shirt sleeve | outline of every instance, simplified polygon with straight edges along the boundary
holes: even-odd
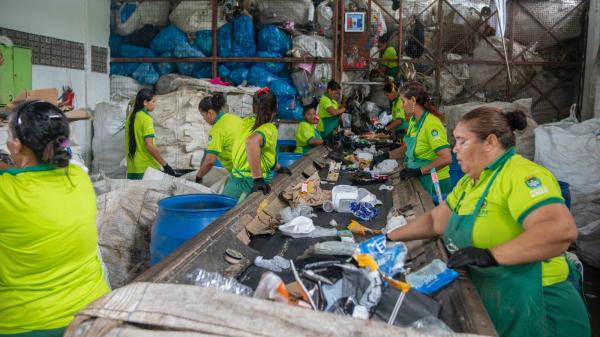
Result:
[[[155,133],[154,126],[152,118],[148,117],[142,119],[142,134],[144,139],[151,138],[155,138]]]
[[[334,107],[337,110],[337,106],[333,100],[325,96],[322,96],[319,103],[319,107],[320,117],[331,117],[331,114],[326,110],[330,107]]]
[[[547,170],[534,164],[519,168],[511,172],[510,196],[507,201],[510,214],[521,224],[530,213],[543,206],[555,203],[565,203],[557,181],[551,173]]]
[[[421,131],[421,132],[425,131],[426,133],[427,140],[433,152],[437,152],[441,150],[449,147],[449,144],[447,138],[445,127],[436,119],[426,123],[425,130]]]
[[[222,132],[217,128],[213,127],[210,132],[209,135],[208,143],[207,148],[207,152],[210,153],[217,155],[222,152],[223,148],[223,140],[224,136]]]
[[[297,143],[303,146],[303,145],[307,145],[309,140],[314,137],[314,133],[312,129],[309,124],[302,122],[304,123],[300,123],[295,136],[296,140]]]

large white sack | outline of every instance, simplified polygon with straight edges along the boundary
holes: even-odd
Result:
[[[298,0],[294,1],[284,0],[244,0],[241,5],[255,17],[256,22],[259,26],[273,24],[280,24],[288,21],[292,21],[297,24],[306,25],[311,21],[315,22],[315,11],[313,3],[311,0]]]
[[[110,94],[111,100],[117,101],[125,99],[128,100],[136,96],[139,91],[143,88],[151,88],[152,86],[147,85],[143,85],[134,79],[130,77],[117,75],[110,75]]]
[[[169,16],[170,22],[186,33],[193,33],[202,30],[212,30],[212,6],[210,0],[194,0],[192,1],[181,1],[173,10]],[[224,18],[224,5],[219,5],[217,25],[218,29],[227,22]]]
[[[216,194],[221,194],[225,184],[229,176],[229,173],[225,168],[213,167],[203,178],[203,184],[198,184],[195,182],[196,170],[195,170],[180,177],[174,177],[152,168],[148,168],[145,172],[143,179],[143,181],[164,181],[177,182],[198,189],[201,193]]]
[[[124,21],[121,20],[121,12],[125,9],[126,3],[111,12],[113,23],[116,33],[123,36],[131,34],[137,30],[148,24],[159,28],[168,25],[168,15],[170,7],[169,1],[147,1],[134,4],[137,6],[133,13]]]
[[[98,173],[102,172],[107,176],[111,178],[125,178],[126,172],[126,167],[120,165],[121,161],[125,158],[125,139],[124,126],[129,100],[121,100],[119,101],[101,102],[96,105],[94,109],[93,133],[92,144],[93,159],[91,167],[93,172]]]

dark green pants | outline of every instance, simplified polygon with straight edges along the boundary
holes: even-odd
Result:
[[[0,334],[0,336],[5,337],[5,336],[14,337],[62,337],[66,329],[66,326],[65,328],[61,328],[46,330],[42,330],[32,331],[24,333],[13,334],[3,335],[5,334]]]
[[[544,295],[544,302],[546,314],[547,336],[552,337],[591,337],[591,330],[587,310],[581,296],[577,292],[571,283],[566,281],[550,286],[543,287]]]

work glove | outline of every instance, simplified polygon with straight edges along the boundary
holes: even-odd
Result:
[[[270,185],[265,182],[264,178],[257,178],[253,179],[253,186],[251,192],[252,193],[260,191],[265,195],[269,194],[271,191]]]
[[[385,160],[389,159],[389,152],[384,152],[383,154],[375,156],[373,160],[373,166],[377,166],[377,165]]]
[[[172,176],[176,176],[174,169],[167,163],[163,166],[163,171],[164,173]]]
[[[448,263],[448,267],[453,268],[459,268],[471,265],[481,267],[489,267],[498,266],[497,262],[489,249],[484,249],[473,247],[468,247],[460,249],[450,256]]]
[[[275,171],[279,174],[286,174],[290,176],[292,175],[291,171],[286,167],[281,166]]]
[[[198,184],[203,184],[203,177],[200,177],[196,176],[195,178],[195,182]]]
[[[422,170],[421,172],[420,168],[413,169],[409,168],[404,168],[400,173],[400,177],[402,180],[406,180],[410,178],[417,177],[419,177],[423,175]]]

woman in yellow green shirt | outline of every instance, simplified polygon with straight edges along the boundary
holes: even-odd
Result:
[[[257,91],[253,97],[253,111],[256,116],[243,119],[240,134],[233,143],[232,152],[232,174],[224,187],[223,194],[241,202],[251,193],[259,191],[266,195],[271,191],[269,184],[272,178],[272,172],[291,174],[288,168],[283,167],[277,163],[276,149],[278,132],[277,128],[273,122],[277,112],[277,103],[276,96],[265,87]]]
[[[316,113],[314,106],[310,105],[304,107],[303,116],[304,114],[304,120],[299,123],[298,128],[295,135],[296,145],[295,153],[304,154],[308,152],[316,146],[323,144],[322,138],[316,126],[319,120]]]
[[[484,107],[473,110],[462,117],[454,131],[456,142],[454,149],[464,175],[445,202],[401,228],[386,234],[389,239],[407,241],[441,236],[451,256],[447,264],[452,268],[467,268],[499,335],[503,337],[534,336],[547,337],[590,336],[590,326],[584,302],[567,278],[571,270],[564,254],[569,246],[577,237],[577,229],[573,219],[564,203],[557,180],[547,169],[515,153],[515,130],[523,130],[526,126],[526,116],[520,111],[505,114],[497,108]]]
[[[0,171],[0,335],[17,336],[62,336],[66,326],[70,324],[75,314],[97,299],[110,291],[103,272],[98,252],[98,242],[96,224],[96,198],[90,178],[78,165],[70,164],[69,139],[69,124],[63,113],[52,104],[40,101],[25,102],[18,106],[9,121],[7,144],[14,166]]]
[[[398,56],[396,49],[391,45],[389,45],[391,34],[389,31],[381,36],[378,40],[378,47],[381,53],[381,57],[385,61],[381,61],[380,64],[381,73],[386,76],[393,77],[395,81],[398,76],[399,71]]]
[[[399,94],[397,85],[393,82],[389,82],[384,85],[384,93],[387,99],[391,102],[390,107],[390,111],[392,116],[392,120],[389,124],[385,126],[385,130],[389,132],[394,132],[397,137],[401,140],[403,136],[408,128],[408,124],[403,106],[403,102],[401,97]]]
[[[196,183],[202,183],[202,179],[212,168],[218,158],[224,168],[231,172],[232,170],[232,149],[234,141],[240,135],[242,124],[242,120],[239,116],[221,111],[226,102],[224,95],[220,93],[213,94],[215,95],[204,97],[199,104],[199,109],[204,120],[212,126],[210,131],[206,153],[201,166],[196,176]]]
[[[326,94],[321,97],[318,108],[318,114],[320,119],[318,125],[318,130],[323,138],[324,139],[330,139],[333,135],[334,130],[339,126],[339,116],[346,111],[345,107],[340,107],[337,99],[339,96],[341,88],[337,82],[332,80],[327,84]]]
[[[164,172],[170,175],[175,175],[174,171],[162,157],[158,151],[154,142],[155,138],[154,125],[151,113],[155,109],[156,99],[154,93],[151,89],[145,88],[139,91],[136,97],[132,112],[127,116],[125,126],[125,142],[127,166],[127,179],[141,180],[147,168],[151,167],[160,170],[162,166]]]

